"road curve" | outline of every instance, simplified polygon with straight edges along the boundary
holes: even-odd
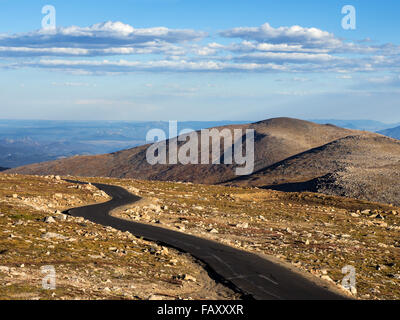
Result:
[[[173,247],[188,253],[205,263],[210,271],[225,283],[234,287],[246,295],[258,300],[332,300],[345,299],[344,297],[318,285],[296,273],[265,259],[258,255],[218,243],[214,241],[159,227],[128,221],[110,216],[110,211],[118,207],[133,203],[141,199],[121,187],[102,184],[92,184],[111,196],[112,200],[105,203],[71,209],[66,212],[73,216],[79,216],[104,226],[110,226],[123,232],[128,231],[134,235]]]

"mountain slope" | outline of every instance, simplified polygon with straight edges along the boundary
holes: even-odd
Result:
[[[218,183],[235,178],[235,165],[183,165],[179,164],[175,165],[149,165],[146,159],[146,151],[149,145],[143,146],[110,154],[95,156],[81,156],[17,168],[9,171],[10,173],[76,175],[83,176],[103,176],[123,178],[134,178],[156,180],[191,181],[197,183]],[[301,120],[286,118],[278,118],[245,125],[234,125],[218,127],[219,130],[226,129],[255,129],[255,171],[312,148],[318,147],[343,137],[360,134],[361,132],[344,129],[331,125],[321,125]]]
[[[380,202],[400,204],[400,186],[398,182],[400,177],[400,141],[375,134],[366,134],[358,136],[350,136],[336,140],[321,147],[312,149],[260,170],[249,177],[240,177],[233,180],[229,184],[244,186],[255,186],[284,191],[311,191],[334,195],[338,195]]]

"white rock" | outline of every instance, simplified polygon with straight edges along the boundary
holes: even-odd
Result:
[[[197,279],[194,277],[190,275],[186,274],[184,276],[184,280],[193,282],[197,282]]]
[[[9,272],[10,270],[10,268],[6,266],[0,266],[0,272]]]
[[[207,231],[210,233],[217,234],[218,232],[219,231],[214,228],[211,229]]]
[[[164,300],[164,297],[159,295],[153,295],[153,294],[149,296],[147,300],[157,301],[162,300]]]
[[[50,232],[46,232],[48,233],[43,234],[41,237],[45,239],[56,239],[65,240],[68,238],[64,236],[56,233]]]
[[[321,279],[332,282],[334,281],[327,275],[323,275],[322,274]]]
[[[56,216],[56,219],[60,221],[66,221],[68,216],[65,214],[60,214]]]
[[[51,216],[47,217],[46,217],[44,221],[46,223],[54,223],[57,221]]]

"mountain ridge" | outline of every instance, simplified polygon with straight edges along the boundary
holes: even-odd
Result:
[[[189,181],[199,183],[219,183],[234,178],[235,165],[194,165],[148,165],[145,155],[149,144],[137,147],[108,154],[89,156],[80,156],[25,166],[9,170],[10,173],[75,175],[82,176],[106,176],[122,178],[132,178],[158,180]],[[232,130],[237,129],[254,129],[256,134],[255,149],[255,171],[262,168],[314,147],[320,146],[345,136],[353,134],[361,134],[356,131],[345,129],[330,125],[321,125],[302,120],[287,118],[274,118],[244,125],[242,124],[215,127],[220,130],[227,129]],[[225,151],[221,148],[221,154]]]
[[[107,177],[167,181],[178,181],[205,184],[224,184],[238,186],[267,188],[288,191],[311,191],[388,203],[399,203],[400,193],[396,179],[400,176],[400,141],[375,133],[341,128],[330,124],[321,125],[302,120],[287,118],[274,118],[248,124],[239,124],[217,127],[221,131],[226,128],[231,132],[235,129],[255,129],[255,145],[254,172],[248,176],[236,176],[234,169],[240,166],[233,164],[159,164],[151,165],[147,162],[146,154],[149,144],[108,154],[89,156],[79,156],[26,166],[5,171],[7,173],[46,175],[50,174],[95,177]],[[166,140],[168,155],[170,145],[178,138]],[[221,155],[225,156],[222,142],[220,148]],[[200,136],[200,130],[193,134]]]
[[[239,177],[225,183],[235,186],[259,187],[281,191],[300,192],[309,191],[386,203],[399,204],[400,187],[397,182],[400,175],[400,141],[380,135],[371,133],[358,136],[350,136],[339,139],[323,146],[312,149],[286,159],[268,167],[260,170],[249,177]]]

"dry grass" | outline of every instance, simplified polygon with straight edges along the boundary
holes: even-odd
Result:
[[[190,257],[137,238],[128,233],[123,233],[111,228],[100,226],[80,218],[76,218],[53,213],[56,210],[109,200],[93,186],[84,187],[50,178],[28,176],[0,175],[0,299],[162,299],[234,299],[239,297],[232,292],[211,280],[203,269]],[[56,274],[56,290],[43,290],[41,267],[47,265],[55,266]],[[196,278],[196,282],[173,279],[175,275],[188,274]],[[47,223],[43,220],[50,216],[55,216],[55,222]],[[57,234],[59,238],[46,238],[50,233]]]
[[[332,283],[339,285],[344,276],[341,271],[344,266],[351,265],[355,267],[357,274],[357,297],[361,299],[400,299],[400,239],[399,235],[400,225],[399,208],[376,203],[310,193],[286,193],[264,190],[165,182],[156,182],[122,179],[93,178],[88,180],[120,185],[134,193],[151,200],[152,205],[144,203],[119,213],[121,217],[152,224],[216,240],[235,247],[276,257],[316,276],[332,278]],[[219,233],[208,232],[214,229]]]

